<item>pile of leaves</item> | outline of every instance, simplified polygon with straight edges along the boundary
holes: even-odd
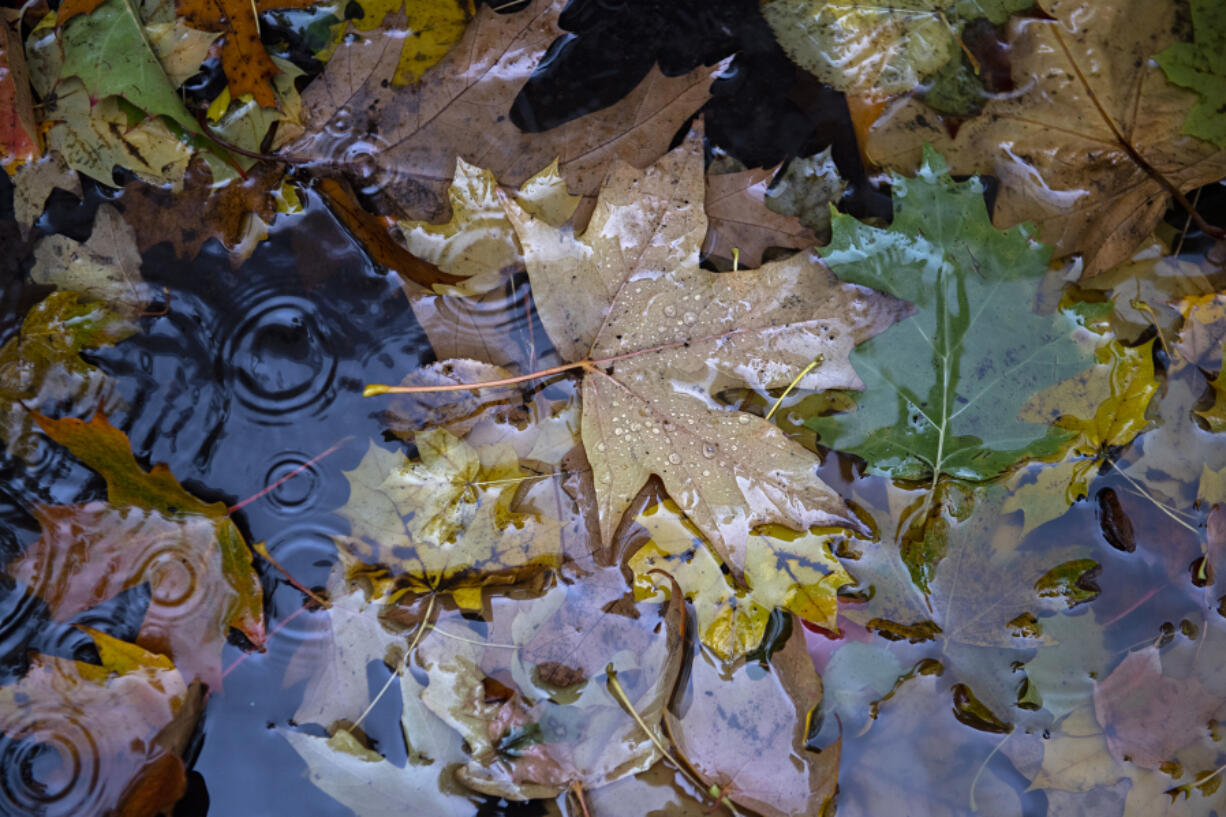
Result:
[[[258,553],[271,575],[284,569],[240,532],[242,506],[199,500],[160,464],[147,469],[107,415],[122,407],[117,380],[90,353],[147,331],[177,306],[141,280],[142,256],[164,241],[181,260],[216,252],[239,270],[262,240],[320,199],[378,268],[396,275],[437,361],[392,384],[367,384],[386,433],[360,443],[327,586],[300,589],[318,627],[279,680],[302,695],[292,720],[271,725],[301,759],[310,783],[357,814],[476,814],[494,800],[546,801],[560,814],[1026,814],[1220,814],[1226,806],[1226,682],[1226,378],[1226,234],[1219,225],[1226,168],[1226,22],[1213,1],[730,0],[709,13],[698,3],[529,2],[276,0],[71,0],[0,10],[0,147],[11,182],[13,222],[1,233],[37,296],[0,348],[0,442],[15,468],[35,472],[56,445],[105,481],[105,501],[31,504],[42,535],[4,564],[3,601],[15,611],[0,654],[0,807],[49,814],[169,815],[183,797],[205,703],[223,691],[222,645],[262,650],[266,638]],[[777,76],[762,122],[794,121],[819,108],[840,114],[789,143],[730,139],[727,113]],[[88,238],[46,233],[64,196],[92,202]],[[79,767],[53,792],[25,770],[49,746]],[[380,745],[367,730],[387,699],[398,699],[403,746]],[[558,75],[583,59],[608,68],[582,95]],[[526,331],[507,329],[509,310],[527,310]],[[619,42],[653,56],[611,60]],[[1136,625],[1138,609],[1169,623]],[[670,47],[669,26],[691,33]]]

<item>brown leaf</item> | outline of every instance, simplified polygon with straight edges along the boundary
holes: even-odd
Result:
[[[282,182],[282,168],[267,163],[256,165],[246,177],[232,181],[217,189],[213,188],[212,172],[202,159],[197,158],[187,167],[182,190],[176,193],[140,182],[133,182],[128,185],[121,200],[125,219],[135,228],[141,252],[146,252],[161,241],[170,241],[178,258],[193,259],[210,238],[216,238],[231,254],[231,261],[236,265],[247,257],[255,247],[247,242],[250,219],[257,218],[269,224],[275,218],[276,206],[272,193]]]
[[[755,270],[716,274],[698,268],[699,245],[706,232],[706,217],[697,205],[703,194],[701,138],[694,134],[645,172],[619,162],[610,173],[584,236],[542,224],[509,200],[503,202],[523,245],[534,296],[542,322],[563,359],[584,365],[582,438],[593,472],[603,541],[609,544],[627,508],[651,475],[659,475],[671,497],[711,543],[739,581],[750,529],[774,522],[801,531],[818,524],[851,524],[842,500],[814,474],[816,457],[762,418],[722,407],[713,397],[734,385],[765,389],[788,387],[815,358],[823,361],[795,384],[803,389],[862,388],[847,356],[853,346],[884,329],[910,309],[903,301],[840,282],[813,256],[802,253]]]
[[[251,94],[259,105],[268,108],[277,108],[277,97],[271,81],[279,72],[260,40],[257,14],[273,10],[307,8],[319,0],[177,0],[177,11],[191,27],[206,31],[221,32],[220,45],[222,67],[228,81],[231,94],[235,98]]]
[[[310,85],[304,95],[307,135],[281,151],[295,160],[317,162],[385,186],[411,219],[439,221],[446,207],[445,194],[457,156],[492,171],[502,184],[517,186],[556,158],[572,193],[593,195],[614,157],[645,165],[663,153],[680,126],[707,101],[709,83],[722,67],[702,67],[680,77],[664,77],[657,68],[620,102],[542,133],[523,133],[510,121],[509,103],[542,59],[548,46],[562,34],[556,20],[567,0],[535,0],[525,11],[503,15],[483,5],[460,40],[418,84],[405,89],[392,86],[405,34],[403,15],[388,16],[380,30],[355,34],[330,60],[322,76]]]
[[[767,247],[800,248],[811,245],[815,239],[813,231],[801,224],[797,217],[781,215],[767,208],[765,202],[766,192],[777,169],[751,169],[735,173],[708,175],[705,206],[709,221],[707,237],[704,241],[704,252],[731,259],[733,248],[739,249],[741,264],[755,267],[761,263],[762,253]]]
[[[670,733],[680,752],[713,790],[765,817],[820,814],[834,796],[839,769],[840,745],[839,741],[819,753],[806,749],[808,715],[821,702],[822,686],[806,648],[801,628],[797,625],[785,646],[771,657],[770,670],[764,673],[755,663],[744,663],[730,671],[704,654],[692,661],[688,687],[675,710],[665,713]]]
[[[79,198],[83,197],[80,179],[76,172],[68,167],[60,153],[56,151],[50,151],[38,161],[24,164],[14,176],[14,215],[23,238],[28,237],[33,224],[43,212],[47,200],[54,189],[59,188],[74,194]]]
[[[1000,228],[1031,220],[1040,227],[1042,241],[1056,246],[1058,255],[1082,254],[1087,278],[1127,260],[1138,245],[1153,231],[1172,197],[1155,172],[1184,192],[1226,176],[1226,152],[1181,132],[1186,113],[1199,100],[1196,94],[1170,84],[1151,57],[1177,39],[1175,0],[1125,0],[1106,4],[1087,0],[1045,0],[1039,5],[1055,19],[1015,19],[1008,38],[1016,87],[1023,91],[990,99],[981,115],[964,123],[952,139],[935,112],[915,99],[898,99],[872,129],[866,151],[874,161],[899,167],[916,168],[925,140],[945,156],[955,174],[989,173],[1002,181],[993,219]],[[1152,173],[1138,163],[1120,137],[1153,169]]]

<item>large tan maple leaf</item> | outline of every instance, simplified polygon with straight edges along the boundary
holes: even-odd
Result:
[[[1018,92],[991,99],[978,117],[964,123],[952,139],[936,113],[915,98],[902,98],[892,105],[873,127],[865,149],[877,163],[904,168],[917,167],[925,140],[945,156],[954,174],[992,173],[1002,181],[992,220],[1001,229],[1029,220],[1040,228],[1042,241],[1057,246],[1057,255],[1082,254],[1087,278],[1125,261],[1156,226],[1173,197],[1164,180],[1183,193],[1226,176],[1226,151],[1181,132],[1186,114],[1198,101],[1197,93],[1171,85],[1151,57],[1177,39],[1175,0],[1123,0],[1106,4],[1089,0],[1045,0],[1039,5],[1055,19],[1016,19],[1011,25],[1008,42],[1013,55],[1012,70]]]
[[[722,66],[702,67],[679,77],[666,77],[656,68],[620,102],[541,133],[523,133],[509,118],[510,102],[540,63],[550,44],[563,33],[556,21],[567,0],[534,0],[525,11],[502,15],[482,6],[455,47],[414,86],[396,87],[394,81],[405,35],[403,15],[389,16],[378,31],[357,32],[338,49],[323,73],[303,94],[306,135],[283,148],[280,154],[362,176],[366,185],[381,184],[412,219],[435,221],[446,211],[446,194],[457,156],[493,172],[503,185],[518,186],[556,158],[572,193],[594,194],[613,158],[645,165],[666,151],[678,128],[707,101],[710,84]]]
[[[503,204],[522,244],[536,304],[548,334],[564,360],[583,363],[581,435],[593,473],[602,538],[610,543],[625,511],[651,475],[659,475],[673,500],[714,546],[739,579],[744,568],[748,535],[758,524],[777,523],[800,530],[819,524],[847,524],[850,519],[843,501],[816,475],[817,457],[763,418],[724,407],[715,396],[734,385],[767,390],[787,386],[816,358],[823,362],[797,382],[802,389],[863,389],[847,357],[852,348],[908,313],[909,305],[889,296],[839,281],[814,254],[801,253],[754,270],[715,274],[699,268],[699,250],[708,224],[703,209],[702,139],[693,132],[682,145],[644,171],[617,162],[601,189],[591,220],[582,238],[534,218],[505,196]]]

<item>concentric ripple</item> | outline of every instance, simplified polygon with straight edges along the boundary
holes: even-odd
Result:
[[[221,362],[238,403],[250,411],[257,422],[268,425],[283,425],[291,423],[295,414],[320,411],[331,400],[338,363],[330,338],[324,328],[315,305],[308,299],[292,295],[265,293],[257,302],[241,310],[245,317],[230,333],[221,349]]]
[[[268,492],[265,496],[266,501],[273,511],[282,517],[292,517],[311,511],[318,503],[321,481],[318,465],[312,464],[309,456],[301,452],[287,451],[282,454],[266,473],[264,483]]]

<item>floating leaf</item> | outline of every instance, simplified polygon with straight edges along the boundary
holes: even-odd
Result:
[[[85,299],[104,303],[135,321],[149,301],[149,291],[140,278],[141,257],[136,245],[136,235],[113,206],[104,204],[98,208],[90,238],[84,244],[60,234],[43,237],[34,248],[35,263],[29,274],[33,281],[77,292]]]
[[[1071,432],[1020,419],[1017,414],[1031,394],[1084,368],[1089,361],[1070,336],[1076,325],[1070,314],[1037,315],[1032,308],[1040,278],[1047,272],[1048,248],[1033,242],[1025,226],[998,232],[987,219],[978,178],[954,183],[941,157],[930,150],[916,179],[894,176],[895,216],[889,229],[873,228],[842,214],[834,214],[832,242],[819,252],[842,280],[879,289],[915,303],[919,311],[880,338],[865,343],[852,353],[851,361],[864,380],[866,392],[855,397],[856,411],[811,419],[805,424],[819,432],[822,444],[864,457],[871,472],[899,479],[934,480],[941,474],[972,480],[988,480],[1023,458],[1049,456],[1073,436]]]
[[[770,247],[801,248],[814,244],[815,236],[794,214],[784,214],[766,205],[771,193],[768,189],[776,169],[749,169],[734,173],[708,174],[705,209],[709,221],[708,232],[703,247],[706,253],[730,259],[736,249],[741,265],[752,267],[761,264],[763,251]]]
[[[672,577],[694,604],[701,640],[723,659],[736,659],[759,647],[771,612],[775,609],[787,610],[822,628],[836,632],[837,590],[855,582],[829,550],[832,536],[816,532],[797,533],[780,527],[752,533],[747,540],[744,574],[745,590],[734,585],[696,528],[681,516],[675,504],[670,500],[647,510],[635,519],[652,537],[628,560],[635,577],[636,598],[644,599],[669,590],[672,582],[650,573],[660,569]]]

